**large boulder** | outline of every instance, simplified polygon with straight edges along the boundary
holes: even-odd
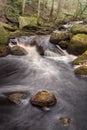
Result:
[[[77,68],[76,68],[74,72],[76,73],[74,74],[81,75],[87,75],[87,65],[83,65],[85,66],[81,66]]]
[[[31,100],[30,100],[32,104],[40,107],[47,107],[55,104],[56,103],[56,99],[55,95],[49,92],[45,91],[41,91],[36,94],[37,95],[32,96]]]
[[[60,41],[69,40],[71,36],[71,33],[70,33],[63,31],[59,32],[61,31],[55,31],[51,34],[50,41],[50,42],[54,44],[58,44]]]
[[[0,46],[0,57],[3,57],[8,55],[9,54],[9,50],[7,46],[1,45]]]
[[[32,27],[36,27],[37,25],[37,17],[32,16],[34,17],[24,17],[20,16],[19,19],[19,28],[21,29],[25,29],[23,28],[28,29]]]
[[[0,23],[0,44],[6,44],[8,42],[9,38],[9,34],[8,33]]]
[[[68,52],[72,54],[79,55],[83,53],[87,50],[87,34],[77,34],[73,36],[68,46]]]
[[[72,63],[74,65],[85,64],[87,61],[87,51],[85,51],[82,55],[75,59]]]
[[[77,25],[73,25],[71,28],[71,32],[74,34],[83,33],[87,33],[87,24],[75,24]]]
[[[16,45],[17,46],[15,46],[11,48],[10,49],[10,54],[14,55],[19,56],[25,55],[26,53],[23,49],[23,48]]]

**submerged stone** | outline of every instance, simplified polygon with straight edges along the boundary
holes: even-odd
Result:
[[[63,125],[66,126],[70,125],[71,119],[68,117],[61,117],[60,120]]]
[[[68,46],[68,52],[72,54],[79,55],[83,53],[87,50],[87,34],[76,34],[78,35],[74,35],[71,40]]]
[[[55,104],[57,100],[56,99],[55,95],[49,92],[45,91],[41,91],[36,94],[37,95],[32,96],[31,100],[30,100],[32,104],[43,108],[51,106]]]
[[[74,74],[81,75],[87,75],[87,65],[85,66],[81,66],[77,68],[76,68],[74,72],[76,73]]]

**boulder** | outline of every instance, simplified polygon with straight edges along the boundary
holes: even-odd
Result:
[[[32,27],[36,27],[37,25],[37,17],[32,16],[34,17],[24,17],[20,16],[19,19],[19,28],[21,29],[25,29],[23,28],[28,29]]]
[[[10,48],[10,52],[12,55],[21,56],[26,54],[26,52],[24,52],[23,48],[20,47],[15,45],[14,47]]]
[[[58,45],[63,49],[65,49],[65,51],[68,47],[69,41],[60,41]]]
[[[87,65],[83,65],[85,66],[81,66],[77,68],[76,68],[74,72],[76,73],[74,74],[81,75],[87,75]]]
[[[74,65],[85,64],[87,61],[87,51],[85,51],[82,55],[75,59],[72,63]]]
[[[69,53],[77,55],[81,55],[83,53],[87,50],[87,34],[77,34],[73,36],[68,46],[68,49],[67,49]]]
[[[51,34],[50,41],[50,42],[54,44],[58,44],[60,41],[69,40],[71,35],[72,34],[64,31],[58,32],[60,31],[55,31]]]
[[[9,34],[8,33],[0,23],[0,44],[6,44],[8,42],[9,38]]]
[[[70,29],[73,34],[83,33],[87,33],[87,24],[76,24],[72,26],[71,29]]]
[[[40,107],[47,107],[55,104],[57,100],[56,99],[55,95],[49,92],[45,91],[41,91],[39,92],[35,95],[31,97],[31,100],[30,100],[32,104]]]
[[[9,95],[8,94],[8,99],[12,102],[16,104],[20,104],[23,99],[25,99],[26,95],[25,93],[19,93],[21,92],[17,93],[13,93]]]
[[[68,117],[61,117],[60,120],[63,125],[66,126],[70,125],[71,119]]]
[[[7,46],[1,45],[0,46],[0,57],[3,57],[8,55],[9,54],[9,50]]]

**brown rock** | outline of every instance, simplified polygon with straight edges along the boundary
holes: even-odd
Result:
[[[56,99],[55,95],[46,91],[41,91],[36,94],[37,95],[32,96],[31,100],[30,100],[32,104],[38,106],[43,107],[47,107],[55,104],[57,100]]]
[[[60,119],[61,123],[65,126],[68,126],[70,124],[71,120],[69,117],[61,117]]]

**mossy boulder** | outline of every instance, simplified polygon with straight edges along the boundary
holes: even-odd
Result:
[[[87,75],[87,65],[85,66],[81,66],[77,68],[76,68],[74,72],[76,73],[74,74],[81,75]]]
[[[24,93],[19,92],[17,93],[13,93],[9,95],[8,94],[8,99],[12,102],[16,104],[20,104],[22,100],[26,97],[26,94]]]
[[[55,95],[49,92],[45,91],[41,91],[39,92],[35,95],[31,97],[31,100],[30,100],[32,104],[40,107],[47,107],[55,104],[56,103],[56,99]]]
[[[0,46],[0,57],[3,57],[8,55],[9,54],[9,50],[7,46],[1,45]]]
[[[60,41],[69,40],[71,35],[72,34],[64,31],[60,32],[58,31],[57,33],[56,31],[52,33],[50,38],[50,42],[54,44],[58,44]]]
[[[68,49],[67,49],[69,53],[77,55],[81,55],[83,53],[87,50],[87,34],[77,34],[73,36],[68,46]]]
[[[0,44],[6,44],[8,42],[9,38],[9,34],[8,33],[0,23]]]
[[[11,31],[12,32],[17,30],[17,26],[14,26],[6,23],[0,22],[0,23],[7,31]]]
[[[68,47],[69,41],[60,41],[58,45],[63,49],[65,49],[65,51]]]
[[[87,33],[87,24],[75,24],[77,25],[73,25],[71,28],[71,32],[74,34],[83,33]]]
[[[10,54],[12,55],[21,56],[26,54],[23,49],[23,48],[20,47],[15,45],[14,47],[10,48]]]
[[[25,29],[36,28],[37,24],[37,17],[31,16],[33,17],[24,17],[20,16],[19,19],[19,28],[21,29]]]
[[[75,59],[72,63],[74,65],[85,64],[87,61],[87,51],[85,51],[82,55]]]

